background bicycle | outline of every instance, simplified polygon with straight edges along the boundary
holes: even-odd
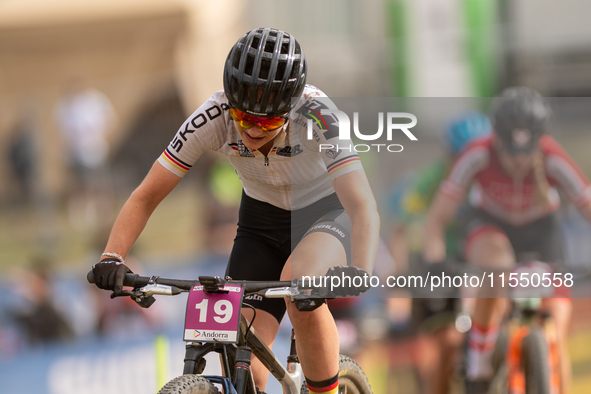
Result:
[[[486,392],[490,394],[510,393],[563,393],[562,368],[571,361],[560,351],[558,331],[552,315],[543,307],[543,298],[554,297],[568,297],[570,293],[565,293],[565,289],[573,288],[575,283],[582,284],[589,276],[589,269],[564,272],[538,260],[518,264],[509,272],[494,270],[484,273],[482,269],[456,263],[448,264],[450,275],[465,274],[482,274],[485,279],[500,278],[493,286],[503,286],[504,292],[496,296],[507,296],[508,306],[495,343],[492,361],[494,370],[494,376]],[[472,323],[468,312],[461,310],[456,319],[456,328],[463,332],[467,331]],[[464,358],[457,378],[463,380],[469,359]],[[465,341],[464,352],[470,345],[469,341]],[[467,392],[474,388],[466,388]]]

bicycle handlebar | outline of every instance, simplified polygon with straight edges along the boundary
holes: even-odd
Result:
[[[183,290],[189,291],[193,286],[199,284],[199,280],[187,280],[163,278],[155,276],[149,277],[131,273],[127,273],[125,276],[123,285],[136,288],[148,285],[151,279],[155,283],[163,285],[173,286]],[[282,287],[288,287],[292,286],[292,281],[252,281],[228,280],[225,284],[232,284],[244,286],[245,293],[254,293],[266,289]],[[89,271],[87,275],[87,281],[93,285],[95,282],[93,272]]]

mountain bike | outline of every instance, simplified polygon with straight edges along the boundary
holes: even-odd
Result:
[[[289,298],[300,311],[311,311],[322,305],[328,296],[317,289],[306,289],[299,285],[299,281],[242,281],[222,279],[218,276],[200,276],[198,280],[167,279],[154,276],[148,277],[127,273],[123,285],[134,288],[110,297],[129,296],[142,307],[148,307],[153,304],[155,295],[173,296],[183,293],[188,293],[183,339],[186,343],[183,374],[164,385],[158,394],[220,394],[220,387],[223,394],[258,394],[249,364],[253,353],[280,383],[285,394],[309,393],[296,352],[295,337],[292,329],[290,353],[285,368],[252,327],[256,314],[250,322],[240,313],[243,307],[255,309],[243,302],[245,297],[252,294],[267,298]],[[338,393],[351,394],[372,394],[371,387],[361,367],[351,358],[341,355],[340,360]],[[222,376],[202,375],[206,365],[205,356],[212,352],[219,353]],[[86,279],[94,284],[93,273],[89,272]]]
[[[564,274],[553,270],[549,264],[537,261],[518,263],[511,272],[489,269],[485,272],[482,268],[448,259],[444,264],[446,275],[459,276],[474,274],[486,281],[499,277],[505,281],[501,284],[508,292],[508,297],[511,305],[501,325],[493,353],[493,366],[494,374],[486,394],[562,394],[561,364],[557,333],[553,317],[542,310],[542,300],[553,295],[555,288],[565,285],[567,278],[571,286],[574,282],[572,273]],[[456,315],[455,326],[460,332],[467,333],[472,324],[470,315],[465,310]],[[439,288],[435,298],[458,297],[457,288]],[[467,340],[464,340],[464,356],[456,378],[461,381],[465,380]],[[585,270],[577,275],[579,279],[589,275]],[[420,291],[418,295],[425,296],[425,291]]]
[[[491,394],[558,394],[562,392],[561,385],[561,362],[556,329],[552,316],[541,310],[542,299],[552,295],[554,288],[550,286],[544,287],[541,282],[546,279],[563,278],[553,275],[553,271],[548,264],[537,261],[519,264],[510,274],[512,278],[528,278],[531,283],[521,286],[526,282],[520,280],[514,281],[515,286],[510,287],[511,301],[511,311],[503,323],[493,353],[493,365],[495,373],[488,391]],[[557,281],[550,280],[553,285]]]
[[[492,359],[494,374],[486,394],[561,394],[561,364],[557,333],[553,317],[541,308],[543,298],[551,297],[556,287],[562,286],[565,281],[562,273],[553,271],[549,264],[537,261],[517,263],[510,273],[490,269],[483,278],[502,277],[504,281],[501,285],[508,290],[510,308],[502,322],[494,349]],[[450,262],[453,274],[475,273],[479,275],[483,275],[483,269],[456,262]],[[468,312],[463,311],[456,317],[456,327],[463,332],[467,332],[472,323]],[[463,381],[467,365],[460,366],[459,379]],[[468,348],[466,339],[464,343],[464,357]],[[568,274],[569,281],[573,278],[572,274]]]

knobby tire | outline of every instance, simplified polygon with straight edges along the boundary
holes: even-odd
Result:
[[[187,375],[183,375],[176,378],[167,383],[157,394],[220,394],[217,388],[208,380],[198,375],[189,374]]]
[[[524,338],[522,347],[523,351],[523,365],[525,373],[526,390],[526,394],[550,394],[550,379],[549,358],[547,342],[543,333],[539,328],[532,328],[529,334]]]

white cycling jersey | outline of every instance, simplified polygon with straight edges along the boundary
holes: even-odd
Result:
[[[351,171],[362,169],[361,163],[350,141],[338,140],[338,124],[334,116],[320,114],[322,109],[336,109],[335,105],[323,92],[311,85],[306,85],[302,97],[291,112],[289,120],[283,130],[277,136],[273,147],[267,156],[256,150],[251,150],[244,145],[229,112],[228,101],[223,91],[216,92],[184,122],[169,145],[158,159],[159,163],[178,176],[184,176],[205,150],[218,151],[226,155],[240,178],[245,192],[248,196],[286,210],[296,210],[307,206],[333,193],[332,180]],[[308,120],[312,121],[313,129],[312,138],[308,139]]]

